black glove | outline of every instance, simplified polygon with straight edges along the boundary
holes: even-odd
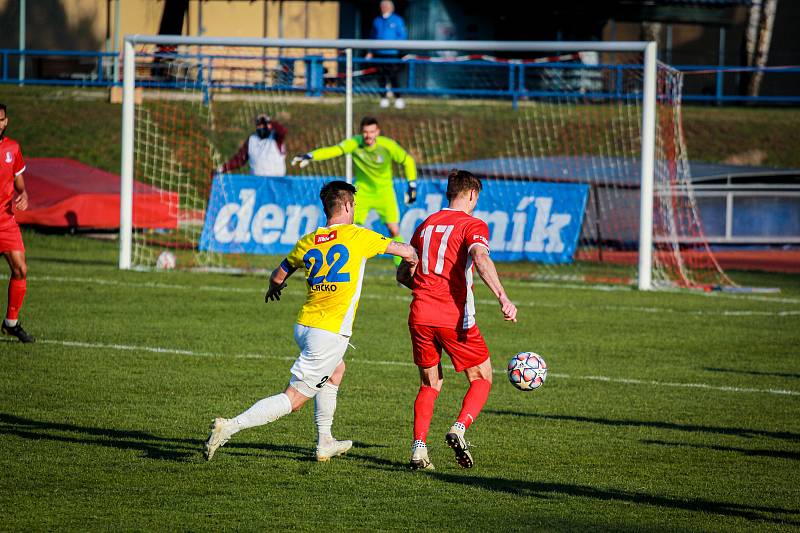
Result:
[[[299,165],[300,168],[303,168],[307,166],[313,158],[310,152],[305,154],[297,155],[292,159],[291,164],[293,166]]]
[[[417,195],[417,188],[416,181],[408,181],[408,187],[407,191],[405,195],[405,201],[406,205],[411,205],[416,201]]]
[[[281,291],[288,285],[284,282],[279,285],[274,284],[270,280],[270,285],[265,295],[265,303],[268,303],[270,301],[279,301],[280,299]]]

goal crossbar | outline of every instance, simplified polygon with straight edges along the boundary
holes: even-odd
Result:
[[[650,43],[646,41],[608,42],[586,41],[444,41],[422,40],[401,40],[337,39],[280,39],[258,38],[202,37],[133,34],[125,36],[125,41],[134,44],[157,44],[168,45],[252,47],[369,49],[456,51],[483,51],[487,50],[529,52],[552,52],[556,51],[571,52],[587,51],[608,52],[643,52]]]

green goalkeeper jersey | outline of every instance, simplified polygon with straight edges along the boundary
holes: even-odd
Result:
[[[363,135],[356,135],[343,141],[337,145],[313,150],[311,154],[314,160],[325,160],[351,153],[355,166],[355,181],[358,188],[359,194],[384,194],[391,190],[393,195],[392,170],[392,161],[403,166],[407,181],[414,181],[417,176],[415,161],[398,143],[388,137],[378,136],[372,146],[363,145]]]

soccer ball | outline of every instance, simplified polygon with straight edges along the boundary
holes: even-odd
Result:
[[[172,252],[168,251],[163,251],[158,257],[156,263],[156,268],[160,270],[170,270],[175,268],[176,264],[176,260],[175,256]]]
[[[527,391],[535,390],[542,386],[546,379],[547,373],[547,366],[543,358],[538,354],[531,352],[521,352],[512,357],[508,364],[507,372],[509,380],[513,386],[520,390]]]

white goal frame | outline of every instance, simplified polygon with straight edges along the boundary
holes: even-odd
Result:
[[[236,38],[193,37],[148,35],[125,35],[124,48],[120,208],[120,240],[119,269],[130,269],[132,256],[134,149],[134,131],[135,45],[152,44],[203,46],[317,48],[334,48],[346,50],[347,73],[346,98],[346,135],[352,135],[352,49],[393,49],[398,50],[540,52],[558,53],[594,51],[601,52],[624,52],[643,53],[644,58],[641,142],[640,216],[638,262],[638,289],[652,290],[653,203],[655,160],[656,100],[657,43],[644,41],[610,42],[577,41],[571,42],[529,41],[439,41],[416,40],[402,41],[341,39],[337,40]],[[348,160],[347,178],[351,180],[351,167]]]

